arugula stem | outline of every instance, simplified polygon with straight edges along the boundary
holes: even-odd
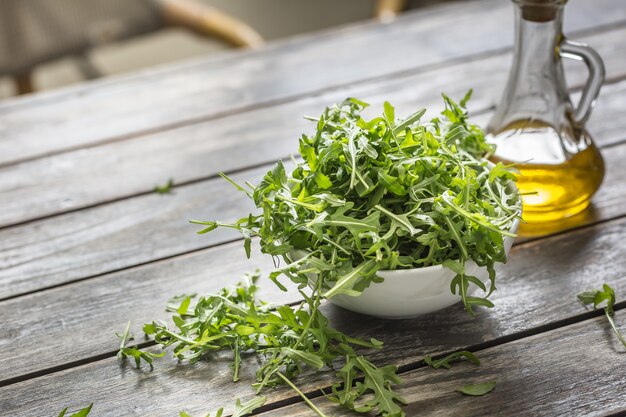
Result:
[[[265,377],[263,379],[258,385],[256,392],[257,394],[267,385],[269,380],[274,373],[278,372],[281,364],[282,359],[286,356],[282,352],[277,355],[279,356],[273,358],[271,364],[272,366],[270,371],[266,373]]]
[[[454,237],[454,239],[458,244],[463,256],[462,260],[464,260],[468,258],[468,254],[467,249],[456,229],[450,218],[447,216],[445,216],[445,221],[449,227],[451,232]]]
[[[626,346],[626,341],[618,329],[616,325],[612,316],[608,310],[608,308],[605,308],[605,314],[613,330],[625,348]]]
[[[233,374],[233,382],[237,382],[239,379],[239,373],[241,361],[240,340],[239,336],[238,338],[237,336],[234,347]]]
[[[316,414],[320,417],[328,417],[311,402],[305,394],[301,391],[287,378],[281,373],[277,371],[276,375],[279,377],[295,391]]]
[[[315,298],[312,304],[309,305],[311,310],[309,319],[305,325],[299,338],[292,348],[296,349],[302,342],[307,334],[316,315],[320,304],[320,298],[319,291],[321,287],[322,280],[318,279],[316,283],[316,287],[314,291]]]
[[[120,349],[125,348],[130,336],[130,329],[131,323],[129,320],[125,329],[125,330],[120,338]]]

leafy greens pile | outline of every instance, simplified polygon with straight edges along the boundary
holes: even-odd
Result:
[[[402,120],[396,120],[394,108],[386,101],[383,116],[364,121],[360,112],[368,105],[356,99],[348,99],[328,109],[317,120],[317,131],[313,136],[301,136],[299,149],[302,159],[289,174],[280,161],[257,186],[241,186],[224,177],[253,200],[262,213],[249,215],[232,224],[213,221],[192,221],[207,226],[200,233],[208,232],[218,227],[236,228],[243,236],[248,257],[252,238],[258,235],[263,253],[284,257],[287,263],[270,276],[282,289],[286,288],[276,280],[281,273],[304,287],[308,283],[307,273],[316,274],[321,282],[320,289],[326,299],[342,293],[356,297],[373,282],[380,281],[376,271],[420,267],[442,264],[457,273],[450,290],[461,296],[468,311],[475,305],[494,306],[487,298],[495,288],[494,263],[507,261],[502,238],[514,235],[509,232],[514,220],[520,216],[521,199],[510,183],[516,176],[501,164],[493,166],[483,157],[494,150],[478,127],[468,123],[465,106],[471,92],[458,104],[443,94],[445,106],[442,117],[420,124],[423,109]],[[489,290],[478,278],[465,274],[465,263],[470,260],[488,269],[491,282]],[[487,293],[484,297],[469,297],[468,289],[471,282]],[[300,260],[293,256],[296,251],[307,251]]]
[[[316,370],[333,368],[340,360],[344,364],[337,372],[338,381],[331,388],[329,399],[350,409],[360,412],[374,411],[384,416],[405,416],[400,406],[406,401],[392,388],[401,382],[394,366],[377,367],[354,350],[358,348],[380,349],[383,343],[375,339],[367,341],[351,337],[331,327],[327,319],[319,310],[320,296],[312,298],[302,291],[303,302],[295,307],[284,305],[273,308],[256,298],[258,274],[253,274],[234,288],[224,288],[218,293],[200,297],[192,296],[181,296],[172,298],[165,309],[173,314],[172,318],[175,328],[170,328],[164,321],[144,324],[144,332],[164,349],[171,348],[175,357],[182,362],[194,363],[220,351],[233,351],[233,381],[237,382],[244,355],[257,354],[264,362],[257,370],[255,387],[258,394],[263,388],[283,384],[290,386],[319,417],[327,417],[297,387],[292,380],[306,369]],[[127,345],[132,339],[127,325],[126,331],[118,337],[122,340],[118,357],[134,359],[139,369],[142,359],[152,368],[153,358],[162,356]],[[257,397],[250,403],[250,408],[257,408],[264,403],[265,397]],[[186,412],[181,412],[181,416],[189,416]]]
[[[382,348],[382,341],[355,339],[331,327],[319,308],[322,300],[339,294],[358,295],[369,285],[382,279],[376,276],[378,270],[419,267],[442,264],[456,273],[451,290],[460,294],[469,313],[474,305],[493,306],[487,298],[495,288],[494,263],[506,261],[503,239],[520,213],[521,200],[510,182],[515,176],[500,164],[493,166],[483,158],[493,150],[478,127],[468,124],[465,105],[470,93],[458,105],[445,95],[443,116],[422,124],[423,109],[402,120],[396,120],[393,107],[386,102],[383,116],[367,121],[360,116],[366,104],[353,98],[326,109],[318,120],[316,134],[299,139],[302,159],[289,174],[280,161],[257,186],[242,186],[223,175],[225,179],[252,198],[260,211],[230,224],[214,221],[191,221],[206,226],[199,234],[221,227],[235,228],[243,235],[245,252],[250,256],[252,237],[259,237],[262,252],[285,259],[286,264],[270,273],[270,278],[283,290],[287,289],[278,279],[282,274],[296,283],[303,300],[297,307],[287,305],[271,307],[255,298],[258,275],[249,276],[247,282],[204,297],[179,296],[167,305],[174,326],[154,321],[143,326],[145,334],[181,361],[193,363],[225,350],[233,352],[233,381],[238,381],[244,355],[255,354],[263,360],[256,374],[257,395],[263,388],[283,384],[290,386],[319,417],[326,417],[292,381],[306,369],[335,369],[338,380],[325,395],[332,401],[354,411],[392,417],[405,417],[401,405],[407,403],[394,389],[401,381],[394,366],[378,367],[357,351]],[[132,340],[128,327],[121,337],[119,357],[134,359],[138,368],[142,360],[150,366],[158,354],[129,345]],[[478,357],[466,350],[435,359],[427,356],[423,363],[436,369],[450,367],[450,363],[463,358],[479,364]],[[491,284],[489,289],[477,278],[465,274],[465,263],[471,260],[490,271]],[[236,415],[243,415],[262,405],[266,399],[260,397],[236,408]],[[488,388],[468,386],[461,391],[469,395],[481,395],[492,390],[496,383],[490,382]],[[472,282],[488,294],[481,298],[467,295]],[[316,274],[318,279],[309,284],[308,274]]]

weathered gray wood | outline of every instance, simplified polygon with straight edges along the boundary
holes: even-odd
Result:
[[[185,64],[143,72],[137,75],[96,82],[80,87],[0,104],[0,165],[15,161],[129,136],[183,124],[195,120],[214,117],[273,102],[290,100],[302,95],[404,71],[411,71],[478,54],[492,53],[512,45],[512,5],[500,0],[489,1],[458,3],[410,14],[389,25],[365,23],[276,43],[263,50],[231,54],[214,59],[202,59]],[[568,33],[600,27],[625,20],[626,14],[620,0],[573,0],[568,5],[565,27]]]
[[[221,230],[205,236],[196,236],[197,228],[186,223],[190,219],[214,219],[231,220],[253,208],[248,200],[219,177],[196,184],[178,187],[169,195],[151,194],[0,230],[0,299],[70,281],[113,271],[217,244],[238,237],[233,231]],[[605,152],[607,174],[604,184],[594,199],[594,210],[569,220],[564,227],[574,227],[623,215],[625,210],[626,188],[622,185],[626,174],[626,146],[619,145]],[[614,142],[620,137],[626,140],[626,118],[618,117],[626,100],[626,82],[607,85],[589,127],[601,143]],[[256,182],[270,166],[235,174],[234,179],[241,183],[246,180]],[[484,122],[490,114],[484,114],[479,119]]]
[[[581,291],[609,281],[620,295],[626,292],[626,282],[617,279],[626,268],[626,260],[622,255],[626,247],[622,237],[626,231],[626,218],[537,241],[525,243],[513,249],[510,261],[499,273],[499,289],[494,298],[497,307],[471,318],[458,304],[439,313],[411,320],[390,321],[368,318],[328,306],[326,312],[336,326],[356,336],[374,336],[386,342],[387,348],[370,356],[378,363],[410,364],[427,354],[435,354],[484,342],[574,317],[585,312],[574,296]],[[232,264],[242,257],[242,249],[227,246],[169,261],[4,302],[0,306],[6,336],[1,340],[0,365],[6,378],[116,349],[113,333],[129,319],[136,323],[164,316],[159,310],[160,303],[173,293],[201,291],[226,283],[242,266]],[[214,364],[200,371],[164,363],[151,374],[139,376],[133,369],[118,369],[115,358],[111,358],[0,388],[0,408],[16,415],[47,415],[64,404],[93,399],[99,404],[99,416],[128,415],[171,415],[184,404],[195,412],[214,408],[234,397],[251,393],[244,384],[230,385],[227,365]],[[314,389],[328,383],[328,374],[302,381],[304,389]],[[280,295],[274,290],[265,286],[268,296]],[[274,398],[288,396],[283,389]],[[203,273],[207,281],[198,280]],[[76,390],[68,393],[68,386]],[[199,391],[208,395],[198,396]]]
[[[0,230],[0,299],[78,279],[84,278],[184,253],[238,238],[239,234],[229,229],[219,229],[208,235],[197,235],[198,226],[188,224],[190,219],[209,219],[218,216],[225,220],[234,219],[246,210],[253,210],[254,206],[248,199],[220,178],[196,184],[178,187],[170,194],[160,195],[155,193],[6,229]],[[233,176],[238,181],[247,180],[256,181],[268,168],[261,168]]]
[[[0,212],[0,227],[86,207],[152,190],[154,185],[172,177],[180,183],[207,178],[219,171],[231,171],[269,162],[297,151],[296,139],[302,131],[310,131],[312,125],[301,118],[307,114],[318,114],[324,106],[348,96],[359,96],[377,103],[387,98],[396,103],[400,114],[407,113],[419,106],[440,108],[440,94],[442,89],[455,96],[462,96],[471,86],[476,89],[473,110],[484,109],[493,105],[507,76],[508,58],[504,55],[448,67],[399,79],[385,80],[365,87],[357,86],[308,99],[198,124],[158,134],[57,155],[7,167],[0,168],[0,201],[4,209]],[[589,39],[602,52],[604,47],[614,50],[626,34],[626,29],[617,29]],[[622,59],[609,54],[606,64],[611,77],[623,76],[625,72]],[[611,87],[607,86],[603,94],[610,94]],[[575,66],[581,75],[584,70],[581,66]]]
[[[616,340],[605,318],[599,317],[590,320],[498,346],[478,352],[482,362],[479,367],[468,363],[458,363],[450,370],[437,370],[422,368],[403,374],[404,386],[398,391],[411,403],[404,409],[408,416],[516,416],[597,416],[626,411],[626,398],[621,394],[626,384],[626,375],[622,366],[624,348]],[[496,380],[497,384],[494,391],[481,397],[468,397],[454,391],[466,384]],[[261,414],[261,416],[282,416],[297,417],[312,416],[311,410],[302,403]],[[314,400],[314,404],[329,415],[355,417],[359,414],[342,411],[322,397]],[[624,312],[620,311],[618,315],[623,323]]]
[[[594,111],[595,117],[592,116],[587,125],[589,130],[596,141],[600,146],[604,146],[616,143],[624,139],[624,131],[620,121],[624,118],[623,111],[618,110],[626,108],[626,82],[621,82],[612,87],[608,87],[605,92],[597,102]],[[578,98],[579,94],[575,94],[573,98]]]

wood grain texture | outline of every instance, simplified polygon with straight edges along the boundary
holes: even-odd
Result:
[[[496,51],[513,44],[512,5],[500,0],[458,3],[407,14],[390,25],[371,23],[359,24],[277,43],[257,52],[232,53],[218,58],[197,60],[184,64],[101,81],[24,100],[10,100],[0,106],[0,165],[63,150],[183,124],[195,120],[214,117],[273,102],[289,100],[323,90],[404,71],[413,71],[445,62]],[[621,0],[573,0],[568,5],[565,27],[569,34],[626,20],[626,11],[621,5]],[[373,56],[363,51],[376,51]]]
[[[471,86],[477,91],[471,108],[476,111],[494,106],[507,76],[509,58],[503,55],[483,60],[460,64],[400,79],[386,80],[364,87],[358,86],[275,107],[261,109],[241,115],[235,115],[144,137],[66,153],[11,166],[0,168],[0,201],[4,209],[0,213],[0,227],[83,208],[151,191],[155,185],[172,176],[179,184],[213,177],[219,171],[233,171],[283,158],[297,150],[296,139],[302,131],[311,131],[311,123],[302,119],[303,115],[320,113],[324,106],[350,96],[365,98],[375,104],[387,99],[395,103],[399,114],[409,114],[415,107],[441,108],[440,92],[444,90],[454,97],[462,96]],[[625,28],[597,35],[589,39],[602,53],[604,46],[614,51],[614,44],[624,45],[624,54],[612,61],[613,55],[607,56],[607,67],[611,78],[626,75],[622,57],[626,55],[626,46],[621,40],[626,34]],[[584,70],[580,64],[573,68],[572,76],[582,77]],[[602,94],[609,95],[614,87],[607,85]]]
[[[219,229],[207,235],[196,235],[198,227],[190,224],[189,219],[210,219],[218,216],[224,220],[233,220],[238,215],[254,209],[252,202],[220,178],[196,184],[177,187],[170,194],[160,195],[155,193],[6,229],[0,230],[0,299],[31,291],[97,275],[223,243],[230,240],[239,238],[239,234],[229,229]],[[238,181],[257,181],[268,168],[251,170],[233,177]]]
[[[422,368],[403,374],[404,386],[398,391],[411,403],[404,409],[408,416],[477,416],[543,416],[597,416],[626,411],[626,397],[620,395],[626,387],[626,373],[621,366],[625,350],[617,340],[604,316],[593,319],[484,350],[479,352],[482,363],[479,367],[468,363],[457,363],[451,370]],[[494,391],[481,397],[464,396],[454,390],[466,384],[496,380],[497,384]],[[259,414],[264,417],[271,416],[308,417],[314,415],[307,406],[302,403]],[[360,414],[342,411],[322,397],[313,401],[322,411],[337,416],[355,417]],[[625,322],[623,311],[617,314]]]
[[[227,230],[221,230],[205,236],[195,235],[196,228],[188,224],[188,219],[211,219],[232,220],[254,208],[249,201],[220,177],[195,184],[177,187],[168,195],[150,194],[0,230],[0,299],[92,276],[101,274],[203,248],[236,238],[237,234]],[[607,173],[603,186],[594,198],[594,207],[559,227],[570,228],[624,215],[626,208],[626,188],[622,185],[626,174],[626,146],[618,145],[604,152]],[[620,137],[626,140],[626,118],[620,116],[626,102],[626,81],[607,86],[589,126],[600,143],[613,143]],[[233,176],[237,182],[250,181],[256,183],[269,166],[242,172]],[[478,117],[480,122],[486,122],[490,113]]]
[[[361,316],[328,305],[325,310],[334,325],[354,336],[376,337],[384,341],[387,348],[370,356],[377,363],[411,364],[428,354],[436,354],[486,342],[571,318],[586,312],[574,297],[579,291],[599,286],[602,282],[609,281],[620,295],[626,292],[626,281],[619,279],[626,269],[624,234],[626,230],[626,218],[525,244],[513,249],[509,263],[499,270],[498,290],[494,298],[497,307],[471,318],[458,304],[439,313],[410,320],[387,321]],[[232,264],[242,259],[242,250],[230,245],[181,258],[175,262],[169,261],[4,302],[0,306],[5,331],[0,340],[0,368],[6,378],[114,350],[116,346],[112,333],[129,320],[137,323],[164,316],[160,311],[162,301],[184,288],[185,292],[204,291],[227,282],[245,266]],[[235,397],[249,395],[248,379],[241,384],[229,385],[228,366],[218,363],[211,363],[206,370],[196,372],[185,366],[178,366],[166,361],[149,375],[119,368],[114,357],[0,388],[0,408],[14,415],[47,415],[73,399],[94,398],[100,405],[98,416],[131,415],[171,415],[183,405],[196,412],[214,408]],[[329,375],[325,374],[303,379],[303,388],[312,390],[329,383]],[[268,282],[267,297],[284,296],[280,301],[286,301],[291,295],[278,293]],[[189,391],[211,393],[207,396],[188,395]],[[284,390],[276,392],[274,399],[287,395]],[[157,393],[159,401],[148,401]],[[214,377],[205,379],[210,372]]]

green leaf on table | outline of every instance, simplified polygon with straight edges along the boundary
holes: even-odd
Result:
[[[151,371],[154,369],[153,364],[153,359],[162,357],[166,354],[164,352],[157,354],[139,349],[137,346],[132,347],[126,346],[135,339],[130,332],[130,321],[126,325],[125,331],[121,334],[116,333],[116,335],[120,340],[120,347],[117,354],[118,359],[126,360],[124,359],[129,358],[134,359],[136,368],[140,369],[142,360],[148,364]]]
[[[477,365],[480,365],[480,361],[478,357],[473,353],[469,351],[460,351],[447,355],[446,357],[438,359],[433,359],[429,354],[424,358],[424,362],[428,365],[435,369],[438,369],[442,367],[447,369],[451,369],[451,363],[465,358],[469,360]]]
[[[264,405],[266,401],[266,397],[262,396],[257,396],[242,404],[239,399],[236,400],[235,409],[234,413],[233,413],[232,417],[241,417],[250,414],[258,408]]]
[[[170,193],[174,185],[174,181],[172,177],[164,184],[155,186],[154,191],[159,194],[165,194]]]
[[[496,381],[489,381],[485,382],[473,384],[469,384],[465,385],[459,389],[456,390],[464,395],[473,396],[481,396],[486,394],[492,391],[496,386]]]
[[[405,416],[400,406],[408,403],[405,399],[392,389],[394,385],[401,384],[401,380],[396,374],[397,368],[393,366],[377,367],[362,356],[347,358],[346,364],[336,373],[341,381],[331,386],[332,394],[328,396],[330,400],[359,413],[366,413],[376,410],[376,415],[391,416]],[[358,374],[363,374],[362,383],[358,379]]]
[[[266,401],[266,397],[262,396],[255,396],[250,400],[244,403],[242,403],[240,399],[237,399],[235,403],[235,408],[231,417],[242,417],[250,414],[260,407],[264,405]],[[208,413],[205,417],[222,417],[224,412],[224,408],[222,407],[217,410],[215,414]],[[179,411],[179,417],[193,417],[185,411]]]
[[[222,417],[224,410],[223,408],[219,408],[214,415],[210,413],[205,415],[204,417]],[[194,417],[185,411],[180,411],[179,413],[179,417]]]
[[[66,415],[68,408],[63,409],[61,412],[58,416],[59,417],[84,417],[88,416],[92,408],[93,404],[92,402],[89,406],[78,411],[73,414],[66,416]]]
[[[605,315],[614,332],[624,347],[626,347],[626,340],[619,330],[614,320],[614,305],[616,301],[615,291],[606,283],[602,285],[602,290],[589,291],[578,294],[577,297],[584,305],[588,305],[593,304],[593,308],[596,309],[602,303],[606,302],[606,306],[604,308]]]

